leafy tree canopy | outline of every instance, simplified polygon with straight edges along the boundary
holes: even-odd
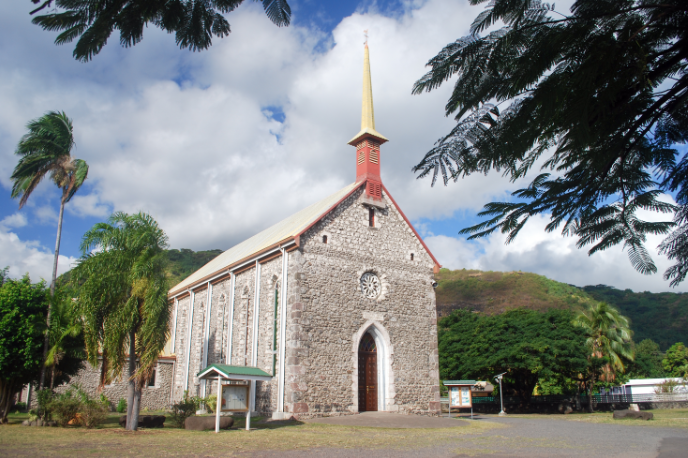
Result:
[[[32,22],[47,30],[61,32],[54,41],[58,45],[69,43],[78,38],[73,53],[74,58],[81,61],[89,61],[102,50],[114,30],[120,30],[120,44],[125,47],[132,47],[143,39],[143,30],[149,23],[169,33],[175,33],[176,44],[181,48],[188,48],[193,51],[204,50],[211,46],[213,36],[222,38],[230,33],[230,25],[223,15],[236,9],[245,0],[111,0],[94,2],[90,0],[30,0],[35,4],[41,5],[30,13],[34,14],[53,5],[59,12],[36,16]],[[261,2],[269,19],[278,26],[288,26],[290,22],[291,10],[286,0],[256,0]]]
[[[542,313],[530,310],[517,309],[498,315],[485,315],[458,309],[438,322],[438,334],[441,378],[446,379],[467,379],[492,380],[495,375],[505,372],[503,387],[505,394],[516,394],[527,401],[531,396],[539,379],[548,379],[565,383],[564,379],[576,376],[587,369],[589,352],[585,346],[585,336],[572,325],[573,316],[569,311],[552,310]]]
[[[47,312],[48,294],[46,286],[43,282],[32,285],[28,276],[20,280],[5,279],[6,268],[0,278],[3,282],[0,287],[0,422],[6,419],[11,400],[11,396],[24,385],[36,379],[39,375],[42,364],[43,332],[45,328],[45,317]]]
[[[662,365],[667,375],[675,377],[683,377],[688,375],[688,349],[682,342],[678,342],[668,349],[662,362]]]
[[[683,0],[577,0],[569,11],[563,13],[538,0],[492,0],[472,24],[469,35],[449,44],[427,64],[432,69],[415,84],[413,93],[433,90],[455,76],[455,87],[445,107],[446,115],[455,114],[456,127],[439,141],[414,169],[421,178],[431,174],[433,184],[440,175],[445,183],[476,172],[501,171],[513,180],[523,177],[536,166],[543,171],[528,186],[513,193],[516,201],[489,203],[480,214],[488,219],[461,232],[480,238],[500,229],[511,243],[531,216],[547,213],[552,219],[546,230],[579,237],[578,247],[590,246],[589,255],[622,243],[633,265],[643,274],[655,273],[656,267],[644,246],[647,234],[669,234],[660,249],[677,263],[664,273],[674,287],[688,274],[688,160],[673,148],[688,141],[688,4]],[[674,214],[674,221],[649,222],[638,215],[639,209]],[[676,192],[678,207],[660,201],[661,193]],[[488,0],[470,0],[475,5]],[[503,26],[487,33],[494,25]]]
[[[662,365],[662,353],[658,344],[650,339],[646,339],[635,345],[635,360],[627,365],[627,373],[630,378],[660,378],[666,375]]]

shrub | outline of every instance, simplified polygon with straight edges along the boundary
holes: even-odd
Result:
[[[49,405],[51,412],[55,417],[59,425],[63,427],[66,427],[70,421],[75,420],[77,416],[82,408],[82,401],[79,396],[75,396],[73,389],[71,388],[65,392],[56,397]]]
[[[106,410],[106,411],[110,411],[111,404],[110,401],[104,393],[101,393],[99,397],[99,402],[103,405]]]
[[[54,395],[52,391],[46,388],[46,389],[36,391],[36,398],[38,406],[36,413],[37,416],[43,420],[49,420],[52,418],[51,405],[54,399]]]
[[[116,407],[116,411],[119,413],[126,413],[127,409],[127,402],[124,398],[120,398]]]
[[[204,406],[205,404],[206,410],[210,413],[214,413],[216,409],[217,405],[217,396],[215,395],[210,395],[203,399]]]
[[[107,419],[107,413],[108,411],[105,405],[98,401],[90,399],[85,402],[83,402],[80,411],[82,423],[86,428],[91,429],[100,425]]]
[[[18,402],[15,404],[15,408],[20,411],[26,411],[27,407],[26,403],[24,402]]]
[[[170,416],[170,421],[179,428],[184,428],[186,418],[194,415],[200,403],[198,398],[188,396],[188,392],[184,391],[184,398],[179,402],[172,405],[172,410]]]

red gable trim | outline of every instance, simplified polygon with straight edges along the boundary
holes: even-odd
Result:
[[[409,220],[398,205],[392,196],[383,184],[382,185],[383,189],[405,221],[410,226],[417,238],[421,243],[427,252],[431,257],[435,263],[437,272],[441,266],[437,260],[431,252],[425,243]]]

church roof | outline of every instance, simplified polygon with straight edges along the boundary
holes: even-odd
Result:
[[[364,184],[361,182],[350,184],[331,195],[309,206],[222,253],[181,282],[169,290],[171,295],[178,293],[212,275],[270,247],[289,240],[300,235],[356,189]]]

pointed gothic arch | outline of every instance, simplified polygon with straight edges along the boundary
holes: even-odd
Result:
[[[393,347],[388,333],[384,326],[377,320],[369,319],[359,329],[354,335],[352,339],[352,357],[354,370],[352,374],[352,383],[355,411],[363,411],[358,399],[359,389],[359,376],[363,368],[359,367],[359,350],[362,341],[367,334],[373,338],[375,343],[376,359],[377,411],[390,411],[395,410],[395,397],[394,378],[392,365],[393,361]]]

